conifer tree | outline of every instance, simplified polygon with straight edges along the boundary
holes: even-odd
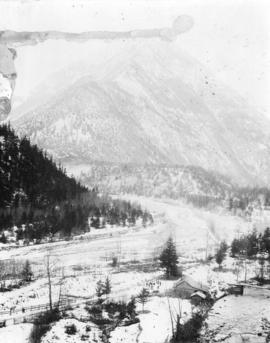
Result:
[[[130,301],[128,302],[127,307],[127,312],[131,318],[135,317],[136,313],[136,301],[135,297],[132,297]]]
[[[177,266],[178,262],[178,258],[176,250],[176,246],[172,238],[173,237],[169,237],[163,250],[159,257],[160,263],[161,268],[165,268],[166,276],[167,278],[174,277],[178,276],[178,270]]]
[[[144,307],[147,302],[148,302],[149,298],[149,293],[147,289],[145,288],[144,287],[138,295],[137,297],[138,299],[138,303],[139,301],[142,305],[142,310],[144,313]]]
[[[220,269],[221,267],[226,255],[226,249],[225,251],[223,243],[221,243],[217,251],[216,250],[215,259],[216,261],[219,266]]]
[[[96,288],[96,294],[99,299],[104,293],[104,285],[100,279],[97,283]]]
[[[108,295],[109,294],[111,293],[111,287],[112,289],[111,285],[111,281],[107,275],[104,285],[104,294]]]

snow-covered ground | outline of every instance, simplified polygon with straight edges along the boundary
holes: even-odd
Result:
[[[42,339],[41,343],[76,343],[85,341],[88,342],[102,343],[101,336],[101,332],[97,326],[93,324],[90,325],[82,322],[75,319],[62,319],[53,325],[51,330],[47,332],[45,336]],[[73,334],[68,334],[65,329],[73,324],[76,328],[76,332]]]
[[[128,199],[139,202],[144,207],[150,210],[154,215],[155,223],[153,226],[145,228],[138,228],[127,230],[127,228],[100,230],[87,234],[80,239],[17,248],[9,250],[0,250],[0,259],[16,258],[30,259],[36,264],[44,264],[44,258],[48,252],[58,259],[60,264],[65,266],[94,264],[107,259],[121,250],[121,260],[151,258],[154,252],[163,245],[169,235],[173,235],[176,240],[177,245],[180,255],[192,258],[205,258],[205,253],[206,243],[208,240],[208,253],[212,250],[221,239],[227,239],[228,242],[239,232],[247,232],[250,228],[248,223],[238,217],[233,217],[224,213],[215,213],[208,211],[194,208],[190,205],[185,204],[179,201],[154,199],[150,198],[134,197],[129,196]],[[95,236],[105,234],[106,232],[108,235],[99,239]]]
[[[217,333],[212,337],[217,341],[223,341],[227,343],[238,342],[242,342],[241,337],[247,337],[245,342],[250,342],[255,343],[266,342],[265,338],[266,332],[262,328],[262,318],[266,318],[270,321],[270,300],[269,302],[270,290],[268,296],[261,295],[260,292],[251,296],[246,295],[242,296],[237,296],[231,295],[221,299],[215,303],[209,314],[207,322],[209,330]]]
[[[139,315],[140,323],[125,327],[118,327],[112,332],[110,342],[115,343],[129,342],[130,343],[146,343],[144,342],[163,343],[171,337],[172,330],[171,321],[169,306],[175,319],[178,313],[182,313],[182,320],[185,321],[190,318],[191,312],[191,306],[189,300],[182,300],[174,298],[160,297],[153,297],[145,306],[145,313],[140,313]],[[140,309],[140,305],[137,305],[138,309]]]
[[[37,280],[19,289],[6,293],[0,293],[0,313],[13,307],[20,312],[22,307],[48,303],[48,287],[45,272],[46,255],[50,254],[53,267],[53,300],[58,301],[61,281],[64,275],[61,290],[62,295],[70,295],[77,299],[77,304],[92,298],[95,294],[96,282],[109,276],[112,283],[112,292],[111,297],[117,300],[129,300],[131,296],[136,296],[149,280],[160,278],[162,272],[153,270],[146,272],[132,267],[136,261],[154,262],[169,235],[173,235],[177,244],[177,248],[180,254],[180,261],[186,273],[199,281],[204,282],[214,281],[218,284],[236,281],[236,275],[233,270],[233,262],[229,260],[226,272],[213,271],[213,265],[202,264],[200,260],[206,257],[206,244],[208,254],[213,253],[221,239],[231,240],[239,231],[247,232],[250,226],[240,218],[230,216],[223,212],[217,213],[196,209],[179,201],[129,197],[130,200],[134,200],[139,202],[153,213],[155,222],[153,226],[145,228],[139,227],[128,230],[124,228],[117,228],[97,231],[67,242],[64,241],[0,251],[0,259],[29,259],[35,274],[39,276]],[[141,323],[127,327],[117,328],[112,334],[112,343],[124,341],[127,336],[129,342],[148,342],[152,343],[162,342],[171,334],[171,326],[168,309],[168,300],[164,297],[152,297],[146,307],[147,312],[139,315]],[[52,339],[52,335],[59,336],[65,326],[57,323],[51,331],[47,334],[45,343]],[[173,286],[173,282],[161,280],[160,293],[164,293]],[[112,256],[117,256],[119,262],[125,263],[120,269],[111,266]],[[84,334],[85,328],[83,324],[76,335],[65,342],[75,342],[74,338]],[[172,304],[176,309],[179,305],[177,299],[171,299]],[[4,341],[2,336],[6,330],[0,328],[0,342]],[[83,313],[83,305],[76,310]],[[190,307],[189,303],[183,302],[185,308]],[[153,335],[153,327],[158,328],[155,335]],[[190,309],[185,311],[186,316],[190,315]],[[4,343],[14,343],[6,338]]]
[[[33,326],[32,324],[20,324],[18,325],[13,325],[3,328],[1,328],[0,333],[0,342],[7,343],[29,343],[29,336]]]

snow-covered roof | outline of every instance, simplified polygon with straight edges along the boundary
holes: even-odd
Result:
[[[209,291],[209,287],[203,284],[202,283],[195,280],[192,277],[185,275],[183,277],[176,282],[175,287],[177,287],[184,283],[185,282],[191,286],[192,288],[200,290],[204,292],[208,292]]]
[[[191,296],[191,297],[198,296],[203,299],[207,298],[206,297],[206,296],[203,292],[199,291],[194,292]]]

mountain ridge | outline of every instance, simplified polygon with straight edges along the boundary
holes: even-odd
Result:
[[[95,70],[93,74],[84,76],[37,109],[29,112],[13,122],[16,128],[23,134],[29,135],[32,141],[46,149],[58,159],[72,162],[76,158],[81,158],[87,161],[96,160],[118,163],[161,163],[200,166],[208,170],[214,170],[231,176],[241,183],[265,184],[270,180],[267,171],[270,166],[267,156],[270,151],[270,126],[268,120],[260,113],[249,107],[242,98],[216,80],[211,73],[198,62],[184,53],[170,49],[164,50],[165,45],[142,44],[133,51],[128,51],[115,57],[100,70]]]

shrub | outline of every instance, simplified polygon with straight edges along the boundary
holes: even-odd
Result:
[[[69,335],[75,335],[77,333],[77,329],[75,325],[76,324],[73,324],[65,326],[65,332]]]
[[[112,316],[114,316],[117,312],[118,314],[118,318],[122,320],[123,319],[127,317],[127,304],[123,301],[117,302],[111,301],[104,304],[104,306],[105,310]]]
[[[110,324],[112,324],[113,321],[107,318],[99,317],[90,317],[91,322],[92,322],[97,325],[100,326]]]
[[[59,320],[60,318],[60,314],[58,309],[53,309],[52,311],[48,310],[50,311],[45,312],[40,315],[35,319],[34,324],[39,325],[47,325],[51,323]]]
[[[116,267],[118,264],[118,259],[115,255],[112,259],[112,267]]]
[[[221,242],[219,247],[216,252],[215,257],[215,259],[217,263],[219,266],[220,269],[221,267],[223,262],[226,256],[226,252],[228,248],[228,247],[225,241]]]
[[[86,332],[90,332],[91,330],[91,326],[90,325],[86,325]]]
[[[132,297],[130,301],[128,302],[127,307],[127,311],[128,315],[132,318],[136,316],[136,301],[135,297]]]
[[[95,316],[97,316],[102,314],[102,310],[101,306],[97,305],[92,305],[94,306],[84,308],[89,312],[89,314],[97,315]]]
[[[200,329],[201,329],[204,318],[204,316],[200,313],[194,313],[191,319],[186,322],[182,325],[180,324],[180,320],[179,315],[177,319],[176,331],[172,340],[172,342],[188,342],[192,341],[193,342],[197,337],[198,339]]]
[[[80,265],[74,265],[72,269],[75,271],[82,271],[83,269],[84,268]]]
[[[39,324],[34,324],[34,325],[31,331],[29,341],[31,343],[40,343],[41,341],[41,339],[46,333],[49,330],[50,326],[51,325],[43,324],[45,325]]]
[[[26,260],[25,264],[22,271],[22,275],[23,279],[25,282],[29,282],[32,281],[33,275],[33,271],[32,273],[31,266],[29,260]]]
[[[31,331],[29,341],[31,343],[40,343],[42,338],[50,328],[50,324],[53,322],[58,321],[60,318],[60,314],[58,309],[54,309],[53,311],[48,311],[38,316],[34,321],[34,325]]]

